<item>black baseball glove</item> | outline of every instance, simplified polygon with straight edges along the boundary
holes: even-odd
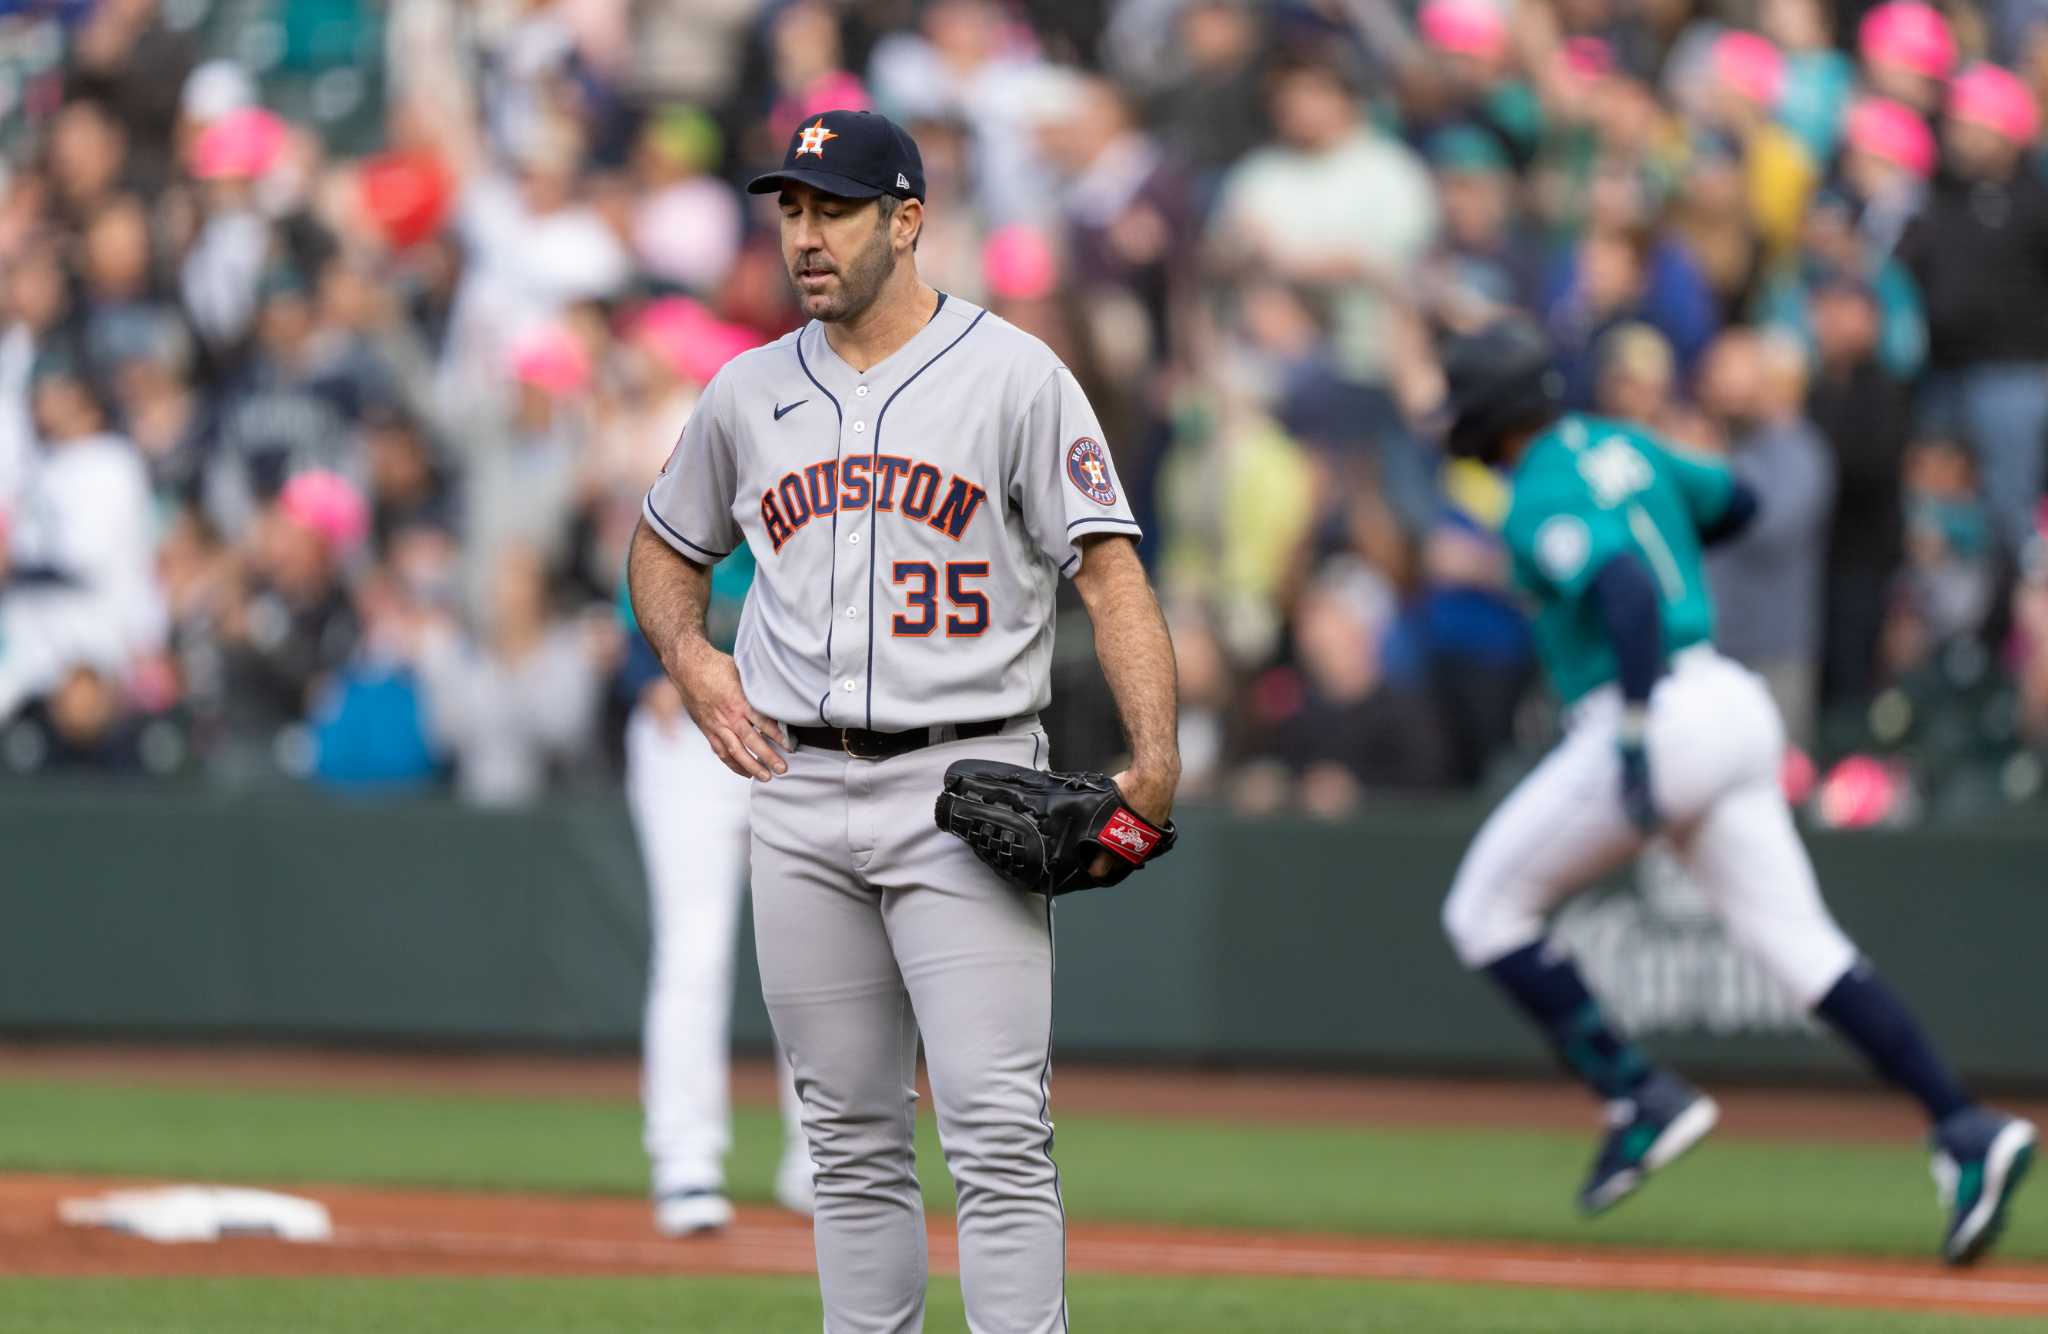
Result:
[[[1171,850],[1178,834],[1170,820],[1162,831],[1130,810],[1112,779],[1097,772],[1047,772],[992,760],[970,759],[955,762],[947,770],[935,812],[937,827],[966,841],[978,857],[1010,881],[1027,890],[1053,895],[1117,884],[1134,871]],[[1091,872],[1092,863],[1105,851],[1110,854],[1110,869],[1099,876]]]

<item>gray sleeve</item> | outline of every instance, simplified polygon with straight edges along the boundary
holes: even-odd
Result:
[[[552,630],[547,641],[543,687],[528,702],[528,724],[533,734],[557,754],[572,758],[582,751],[593,728],[598,685],[590,656],[575,626],[564,625]]]
[[[452,628],[429,633],[416,662],[422,687],[430,730],[439,748],[458,749],[467,746],[476,729],[475,664]]]
[[[1117,475],[1099,423],[1072,373],[1062,366],[1055,369],[1026,406],[1009,480],[1009,497],[1020,511],[1025,527],[1043,554],[1067,576],[1080,564],[1075,540],[1093,533],[1116,533],[1136,539],[1142,535]]]
[[[739,546],[744,537],[733,515],[737,472],[733,443],[723,412],[729,400],[721,377],[715,377],[699,400],[663,470],[647,494],[642,508],[649,527],[684,557],[699,564],[714,564]]]
[[[1778,445],[1768,466],[1738,454],[1733,469],[1759,493],[1758,515],[1743,539],[1758,548],[1800,547],[1825,538],[1827,521],[1832,511],[1835,483],[1832,461],[1825,447],[1813,433],[1803,430]]]

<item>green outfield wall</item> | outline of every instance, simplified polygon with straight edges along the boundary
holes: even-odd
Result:
[[[16,1035],[101,1033],[624,1047],[637,1036],[647,943],[645,889],[622,804],[605,798],[561,801],[520,813],[485,813],[437,801],[359,802],[283,793],[263,797],[33,789],[0,795],[0,1029]],[[1437,928],[1438,904],[1479,810],[1401,805],[1342,824],[1188,811],[1175,856],[1111,892],[1063,898],[1057,909],[1057,1028],[1061,1054],[1457,1070],[1544,1068],[1544,1054],[1479,981],[1458,970]],[[2048,829],[2016,827],[1815,836],[1812,848],[1837,916],[1908,994],[1970,1075],[2048,1087]],[[1657,1048],[1707,1071],[1843,1073],[1854,1068],[1725,939],[1673,863],[1653,856],[1614,886],[1568,907],[1558,927],[1614,1010]],[[742,1044],[767,1039],[749,939],[743,944],[736,1020]]]

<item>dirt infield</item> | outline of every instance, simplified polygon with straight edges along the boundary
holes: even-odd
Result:
[[[505,1275],[810,1274],[812,1240],[805,1220],[769,1209],[742,1209],[736,1226],[715,1238],[671,1242],[653,1234],[643,1202],[620,1198],[380,1190],[344,1187],[298,1188],[329,1206],[337,1228],[333,1243],[313,1245],[244,1238],[203,1245],[161,1245],[105,1231],[70,1228],[56,1221],[59,1200],[141,1182],[25,1174],[0,1179],[0,1275],[79,1276],[152,1275]],[[1075,1272],[1289,1278],[1365,1278],[1678,1293],[1850,1307],[1927,1309],[1983,1315],[2048,1316],[2048,1267],[2001,1265],[1967,1275],[1950,1274],[1928,1263],[1833,1259],[1781,1260],[1686,1254],[1074,1224],[1070,1232],[1070,1265]],[[950,1219],[939,1219],[930,1236],[933,1269],[950,1274],[958,1267]]]
[[[1295,1123],[1461,1126],[1586,1130],[1598,1112],[1581,1089],[1561,1081],[1388,1077],[1352,1074],[1100,1066],[1065,1062],[1055,1068],[1053,1093],[1059,1112]],[[634,1100],[638,1097],[639,1062],[630,1057],[429,1051],[377,1051],[246,1046],[61,1045],[0,1043],[0,1077],[302,1089]],[[1907,1101],[1874,1088],[1717,1088],[1722,1136],[1916,1142],[1926,1133],[1918,1112]],[[734,1068],[734,1099],[745,1104],[771,1106],[775,1098],[765,1062],[739,1061]],[[2000,1106],[2048,1122],[2048,1099],[2001,1100]]]
[[[294,1187],[330,1206],[338,1229],[332,1244],[300,1245],[245,1237],[211,1245],[168,1246],[58,1223],[58,1200],[138,1183],[105,1177],[0,1176],[0,1275],[448,1275],[809,1274],[813,1263],[808,1223],[774,1210],[743,1209],[736,1227],[716,1239],[671,1242],[653,1234],[644,1202],[611,1197]],[[1070,1266],[1079,1273],[1375,1278],[1682,1293],[1871,1308],[1918,1308],[1977,1314],[2048,1316],[2048,1265],[2001,1264],[1960,1276],[1928,1262],[1720,1255],[1077,1224],[1070,1229]],[[0,1079],[50,1079],[232,1087],[633,1100],[637,1096],[638,1062],[612,1056],[18,1044],[0,1046]],[[1593,1112],[1583,1093],[1565,1084],[1070,1066],[1054,1078],[1061,1111],[1293,1123],[1586,1128]],[[1911,1142],[1923,1133],[1915,1112],[1900,1100],[1856,1090],[1783,1090],[1719,1089],[1727,1134]],[[773,1104],[767,1068],[757,1061],[736,1068],[735,1100]],[[951,1273],[957,1263],[950,1219],[938,1219],[931,1240],[933,1268]]]

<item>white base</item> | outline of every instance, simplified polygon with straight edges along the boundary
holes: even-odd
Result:
[[[332,1225],[328,1209],[317,1201],[256,1189],[184,1185],[158,1188],[116,1191],[93,1197],[62,1200],[58,1206],[59,1219],[69,1225],[104,1227],[161,1243],[217,1242],[224,1237],[251,1235],[308,1243],[331,1241]]]

